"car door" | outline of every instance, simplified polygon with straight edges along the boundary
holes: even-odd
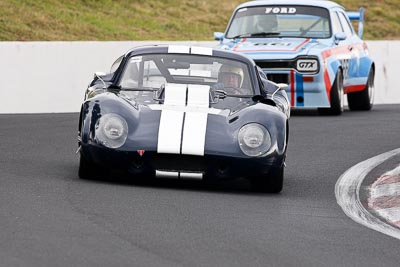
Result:
[[[344,59],[342,63],[344,82],[344,90],[346,93],[354,82],[355,79],[359,76],[360,60],[360,51],[359,46],[361,45],[361,41],[357,35],[356,35],[354,30],[350,22],[344,12],[340,11],[337,11],[337,14],[344,33],[346,34],[346,40],[342,41],[341,45],[345,47],[344,51],[348,51],[347,59]]]

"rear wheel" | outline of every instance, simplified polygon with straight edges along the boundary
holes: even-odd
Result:
[[[260,192],[273,193],[278,193],[282,191],[283,186],[284,170],[284,166],[283,166],[279,168],[278,168],[270,173],[267,177],[253,177],[251,180],[252,187],[254,191]]]
[[[354,111],[359,110],[371,110],[372,106],[373,106],[374,86],[374,71],[372,70],[371,69],[368,79],[367,83],[363,91],[351,93],[348,93],[347,97],[350,110]]]
[[[330,96],[330,103],[331,107],[329,108],[319,108],[318,110],[321,115],[341,115],[344,109],[344,103],[343,82],[343,77],[342,72],[338,69],[334,83],[331,89]]]

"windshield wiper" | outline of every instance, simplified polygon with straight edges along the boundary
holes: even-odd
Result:
[[[252,33],[240,34],[233,37],[229,37],[230,39],[245,38],[261,36],[277,36],[281,34],[280,32],[255,32],[257,33]]]
[[[121,91],[149,91],[151,92],[158,91],[158,89],[152,88],[121,88]]]
[[[222,90],[216,90],[212,92],[217,93],[218,93],[218,98],[223,99],[227,97],[245,98],[250,98],[253,96],[247,95],[237,95],[229,94]]]
[[[231,39],[235,39],[240,38],[249,37],[249,34],[247,33],[245,34],[240,34],[233,37],[228,37]]]
[[[264,36],[277,36],[281,34],[280,32],[258,32],[254,33],[249,34],[248,38],[249,37]]]
[[[119,85],[110,85],[107,89],[113,90],[124,91],[148,91],[153,92],[158,90],[159,89],[153,88],[129,88],[123,87]]]

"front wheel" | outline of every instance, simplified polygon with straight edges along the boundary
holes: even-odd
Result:
[[[344,109],[344,102],[343,81],[343,77],[342,72],[338,69],[334,83],[331,89],[330,96],[330,103],[331,107],[329,108],[319,108],[318,110],[321,115],[341,115]]]
[[[284,166],[282,166],[273,171],[266,177],[253,177],[251,180],[252,187],[254,191],[270,193],[277,193],[281,192],[283,187],[284,171]]]
[[[81,154],[80,157],[79,169],[78,174],[80,179],[90,179],[101,178],[105,175],[104,169],[97,165],[89,161]]]
[[[371,110],[373,105],[374,87],[374,72],[372,69],[369,74],[367,83],[363,91],[358,92],[350,93],[347,94],[349,109],[353,111],[360,110],[358,111],[365,110],[363,111]]]

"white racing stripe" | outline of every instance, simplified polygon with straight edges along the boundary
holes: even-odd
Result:
[[[169,45],[168,48],[168,53],[172,53],[185,54],[189,54],[190,52],[190,46],[174,45]]]
[[[179,172],[169,171],[164,171],[156,170],[156,177],[159,178],[174,178],[178,179],[179,177]]]
[[[164,105],[179,106],[185,106],[186,104],[187,85],[185,84],[166,84],[164,93],[165,95],[164,101]]]
[[[196,172],[176,171],[156,170],[156,177],[159,178],[166,178],[171,179],[171,178],[175,179],[194,180],[202,180],[203,176],[203,173],[199,172]]]
[[[184,112],[171,109],[169,110],[162,110],[161,115],[159,127],[157,153],[164,153],[179,154],[181,147],[181,141],[182,131],[184,116]],[[186,85],[178,84],[166,84],[164,94],[165,92],[165,99],[164,101],[165,105],[178,106],[182,107],[186,105]]]
[[[400,232],[397,228],[385,223],[371,214],[368,210],[365,209],[360,200],[360,196],[359,196],[361,184],[370,171],[385,161],[395,156],[400,154],[400,148],[382,154],[361,162],[347,170],[338,180],[335,186],[335,193],[337,202],[341,207],[345,214],[358,223],[377,231],[395,238],[400,239]]]
[[[203,156],[204,154],[205,141],[207,125],[208,113],[198,112],[186,112],[185,124],[184,124],[182,144],[182,154],[195,155]],[[210,87],[202,85],[188,85],[188,95],[187,106],[195,108],[209,108],[209,95]]]
[[[208,47],[200,47],[192,46],[191,49],[191,54],[206,55],[212,56],[213,52],[213,49]]]
[[[224,110],[212,108],[208,108],[190,107],[186,106],[182,107],[178,106],[170,106],[155,104],[151,104],[153,105],[148,105],[149,108],[153,110],[170,110],[186,112],[199,112],[208,114],[212,114],[216,115],[217,114],[221,114]],[[228,115],[229,114],[229,110],[227,110]]]
[[[195,46],[189,47],[191,46],[177,45],[169,45],[168,48],[168,53],[186,54],[205,55],[212,56],[213,54],[213,49],[209,47],[199,47]]]
[[[161,113],[160,123],[159,127],[158,140],[157,153],[164,153],[179,154],[181,146],[181,136],[184,116],[184,112],[171,110],[163,110]]]
[[[191,112],[187,112],[186,114],[183,132],[182,147],[182,154],[204,156],[205,140],[206,132],[208,115],[207,113]]]
[[[208,115],[210,113],[221,112],[218,110],[209,108],[209,102],[210,86],[200,85],[170,84],[166,84],[165,89],[164,105],[150,105],[149,107],[154,110],[157,109],[161,110],[160,126],[159,127],[157,153],[167,153],[203,156],[204,154]]]
[[[210,87],[211,86],[199,85],[188,85],[188,94],[187,105],[188,107],[203,108],[209,108]]]
[[[181,179],[196,180],[202,180],[203,176],[203,173],[186,172],[180,172],[180,177]]]

